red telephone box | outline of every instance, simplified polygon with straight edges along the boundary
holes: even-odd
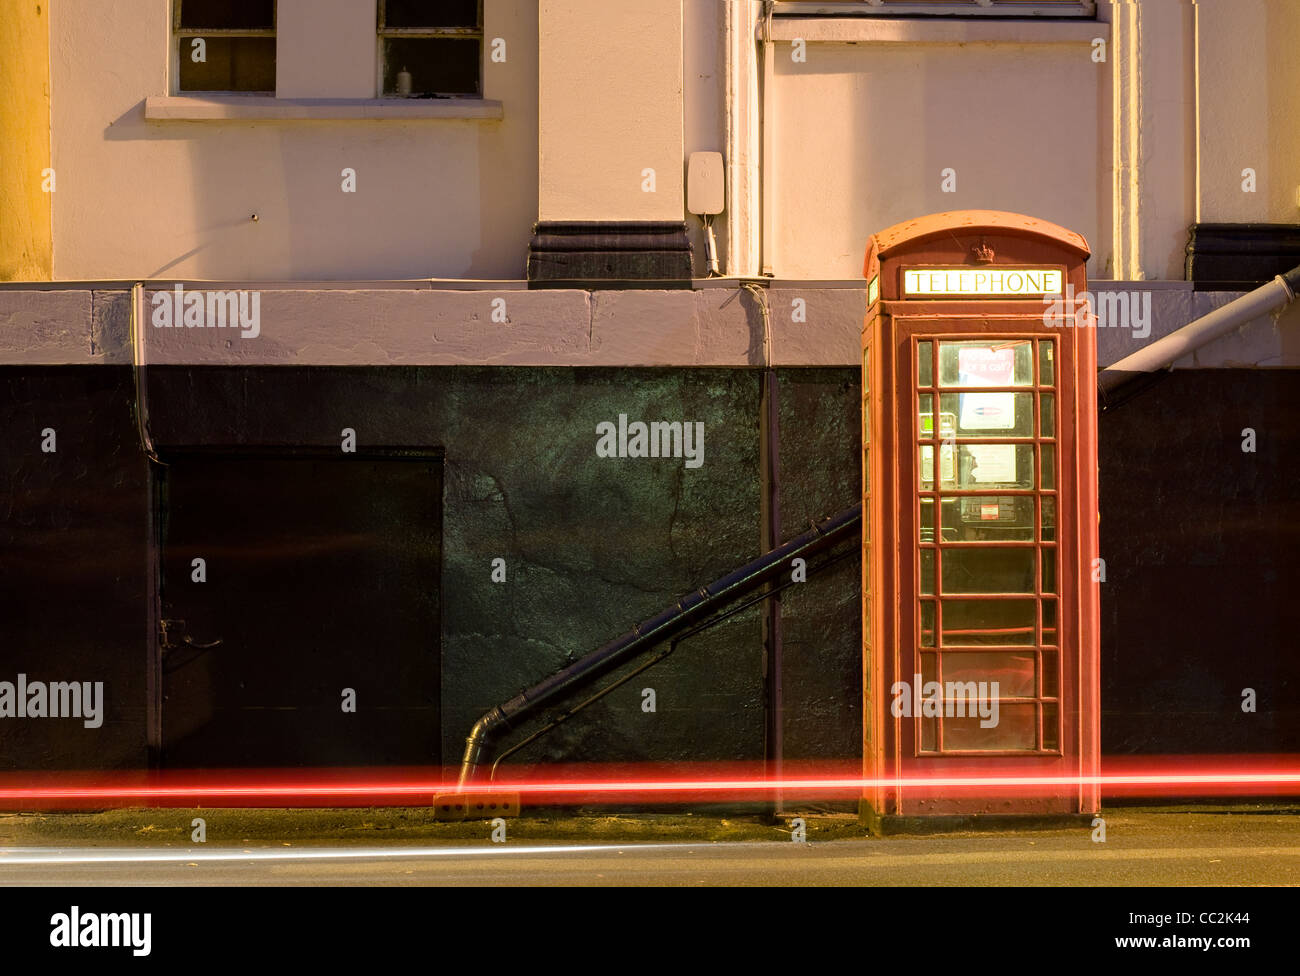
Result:
[[[864,718],[865,814],[880,830],[897,818],[1010,814],[1081,815],[1098,810],[1099,712],[1097,550],[1096,339],[1083,303],[1089,249],[1082,235],[1011,212],[967,211],[932,215],[897,225],[871,237],[865,258],[868,304],[863,334],[863,560]]]

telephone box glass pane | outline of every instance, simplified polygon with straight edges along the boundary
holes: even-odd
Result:
[[[942,593],[947,594],[1003,593],[1031,594],[1035,592],[1035,549],[1030,547],[1018,548],[996,547],[961,547],[944,549],[942,561]]]
[[[932,342],[924,341],[917,344],[918,383],[919,387],[933,387],[933,367]]]
[[[918,430],[920,439],[934,438],[933,398],[933,394],[920,394],[918,398]]]
[[[941,394],[941,425],[945,418],[951,417],[955,423],[957,437],[1033,437],[1033,393],[1000,392]]]
[[[1041,397],[1040,411],[1041,415],[1041,436],[1046,438],[1055,437],[1055,399],[1053,394],[1043,393]]]
[[[1042,578],[1042,593],[1056,593],[1056,548],[1052,546],[1041,548]]]
[[[943,674],[945,682],[989,682],[990,695],[994,694],[992,687],[994,681],[998,685],[995,697],[1008,698],[1033,698],[1037,696],[1035,655],[1031,652],[1009,653],[981,652],[945,652],[943,658]]]
[[[943,523],[943,541],[1033,541],[1034,523],[1033,496],[1004,495],[1000,496],[974,496],[946,497],[942,499]]]
[[[1055,450],[1053,444],[1043,444],[1041,448],[1042,454],[1042,482],[1041,487],[1045,489],[1055,489]]]
[[[921,549],[921,588],[920,593],[927,595],[934,595],[935,558],[933,549]]]
[[[1057,608],[1055,599],[1044,599],[1042,603],[1043,624],[1042,645],[1057,645]]]
[[[944,751],[977,751],[1034,750],[1038,749],[1037,720],[1037,706],[1033,704],[999,704],[996,725],[985,729],[980,723],[992,721],[991,707],[985,702],[983,706],[988,717],[944,718]]]
[[[864,448],[863,453],[863,466],[862,470],[864,499],[869,498],[871,490],[871,483],[870,448]],[[865,510],[864,508],[863,529],[864,539],[869,539],[870,535],[870,519],[865,516]]]
[[[1039,384],[1045,386],[1055,386],[1054,369],[1054,342],[1050,340],[1039,340]]]
[[[1042,508],[1042,541],[1055,541],[1056,536],[1055,527],[1055,495],[1044,495],[1041,500]]]
[[[973,341],[943,341],[939,343],[939,378],[941,387],[986,387],[1033,386],[1032,342],[1025,340],[977,340]]]
[[[1046,703],[1042,705],[1043,719],[1043,738],[1042,749],[1055,751],[1059,749],[1059,706],[1055,703]]]
[[[1047,698],[1055,698],[1059,696],[1058,662],[1057,652],[1053,650],[1043,650],[1042,655],[1042,697]]]
[[[957,600],[949,599],[942,602],[942,623],[941,646],[1034,645],[1037,602],[1033,599],[987,600]]]
[[[1034,487],[1033,457],[1033,446],[1025,444],[979,444],[963,443],[958,446],[958,467],[960,475],[958,487],[965,489],[982,488],[1007,488],[1028,489]]]
[[[870,444],[870,347],[866,346],[863,352],[863,369],[862,378],[863,400],[863,444]]]
[[[921,646],[926,647],[933,647],[935,643],[935,607],[933,601],[926,600],[921,602]]]
[[[937,719],[933,718],[922,718],[920,723],[921,727],[921,751],[932,752],[937,750]]]
[[[920,498],[920,542],[934,542],[935,519],[934,512],[935,499],[929,496]]]

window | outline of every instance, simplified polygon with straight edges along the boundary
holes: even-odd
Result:
[[[177,89],[178,93],[207,92],[274,94],[276,59],[276,0],[173,0],[173,30],[177,46]]]
[[[840,16],[862,14],[886,16],[936,15],[1033,16],[1096,16],[1096,0],[778,0],[774,11],[779,14],[812,15],[823,14]]]
[[[380,90],[384,96],[411,97],[481,96],[480,71],[483,37],[481,0],[379,0],[378,9],[379,60],[381,76]]]
[[[999,720],[990,727],[967,711],[918,718],[921,753],[1029,752],[1058,753],[1061,745],[1059,612],[1056,453],[1058,431],[1055,339],[984,337],[978,340],[928,339],[916,341],[918,423],[915,429],[919,457],[917,563],[920,590],[915,615],[920,673],[944,686],[988,687],[999,703]]]

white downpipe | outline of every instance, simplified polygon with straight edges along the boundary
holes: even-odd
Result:
[[[1274,280],[1148,345],[1101,371],[1098,377],[1099,390],[1103,393],[1109,392],[1136,374],[1154,372],[1165,369],[1178,360],[1246,323],[1283,307],[1295,300],[1300,290],[1300,266],[1284,275],[1279,275]]]
[[[756,43],[759,7],[750,0],[728,0],[726,5],[725,30],[726,75],[725,138],[727,189],[725,220],[725,274],[734,277],[757,277],[759,265],[759,167],[760,141],[757,50]]]

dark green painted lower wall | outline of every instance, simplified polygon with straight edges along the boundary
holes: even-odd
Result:
[[[454,763],[473,719],[492,705],[757,554],[759,547],[759,372],[733,369],[315,368],[151,368],[147,378],[152,432],[163,454],[172,447],[339,446],[342,428],[355,429],[358,447],[444,448],[442,531],[440,684],[442,756]],[[1291,751],[1300,743],[1300,666],[1296,657],[1298,560],[1296,452],[1300,449],[1300,371],[1186,371],[1102,417],[1103,689],[1104,752]],[[134,424],[132,375],[127,368],[95,366],[0,368],[0,681],[22,671],[56,680],[96,677],[109,685],[104,728],[90,731],[73,722],[0,720],[0,768],[118,768],[146,765],[149,479]],[[751,610],[686,642],[670,660],[626,685],[518,758],[525,761],[755,760],[763,755],[763,661],[758,611]],[[850,558],[783,599],[787,754],[792,759],[844,759],[860,754],[861,696],[858,564]],[[786,538],[855,502],[858,495],[858,372],[850,368],[781,370],[782,524]],[[704,423],[704,464],[692,470],[680,459],[597,458],[596,425],[627,418]],[[1256,427],[1259,450],[1243,456],[1239,431]],[[58,453],[41,454],[40,431],[58,429]],[[1257,688],[1259,713],[1240,712],[1244,687]],[[506,583],[492,582],[492,560],[505,559]],[[655,689],[656,712],[642,711],[643,688]],[[410,612],[408,607],[375,605],[376,615]]]

